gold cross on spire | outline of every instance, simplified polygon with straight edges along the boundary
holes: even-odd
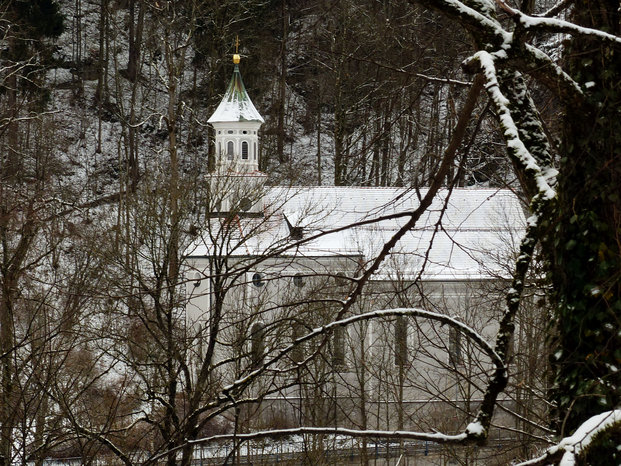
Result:
[[[235,53],[233,56],[233,63],[237,65],[240,61],[240,57],[238,49],[239,49],[239,39],[238,35],[236,35],[235,46]]]

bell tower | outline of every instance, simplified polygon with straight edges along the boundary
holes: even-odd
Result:
[[[239,41],[236,40],[236,52],[233,56],[234,70],[227,89],[220,103],[208,121],[213,126],[215,133],[216,170],[209,177],[211,185],[210,191],[212,198],[210,203],[212,215],[261,216],[264,210],[263,193],[267,176],[259,170],[259,146],[258,131],[264,120],[255,107],[247,93],[239,70],[240,56],[238,52]]]
[[[240,58],[238,51],[239,40],[236,40],[236,52],[233,56],[234,71],[226,92],[219,105],[208,121],[213,127],[215,131],[215,150],[217,163],[221,166],[238,173],[250,173],[259,171],[258,149],[258,131],[264,120],[253,104],[244,86],[239,68]]]

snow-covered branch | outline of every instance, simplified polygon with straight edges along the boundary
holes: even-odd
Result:
[[[543,17],[548,18],[553,17],[557,15],[566,9],[572,4],[574,0],[562,0],[543,13],[538,15],[533,15],[536,17]]]
[[[457,329],[478,345],[490,358],[498,370],[506,370],[502,359],[483,336],[467,325],[447,315],[415,308],[398,308],[373,311],[334,321],[314,329],[305,335],[297,339],[268,360],[261,367],[240,378],[223,388],[223,392],[226,398],[239,387],[244,386],[273,366],[298,347],[306,342],[333,331],[336,327],[343,327],[359,322],[372,319],[399,316],[408,316],[419,317],[440,322]]]
[[[558,65],[544,52],[540,49],[529,44],[524,44],[524,48],[528,55],[524,60],[522,67],[525,71],[541,80],[547,87],[558,95],[563,100],[567,102],[582,102],[584,95],[583,91],[577,82]]]
[[[438,443],[448,443],[457,444],[462,443],[467,440],[466,434],[448,435],[437,433],[426,433],[407,431],[359,430],[335,427],[299,427],[299,428],[267,430],[248,433],[237,433],[216,435],[187,442],[192,445],[202,445],[213,442],[230,440],[243,441],[256,440],[266,438],[286,437],[294,435],[337,435],[358,438],[389,439],[417,440],[428,441]],[[151,458],[152,461],[156,461],[170,454],[183,448],[185,445],[182,445]]]
[[[555,177],[555,172],[550,171],[548,167],[541,167],[529,151],[520,137],[519,131],[510,109],[511,102],[503,94],[500,88],[493,55],[485,51],[479,51],[470,58],[469,62],[478,61],[486,79],[486,89],[497,114],[510,155],[528,175],[532,178],[540,196],[546,199],[553,199],[556,193],[551,184],[551,178]]]
[[[506,375],[506,367],[502,358],[483,336],[469,326],[447,315],[416,308],[397,308],[373,311],[338,320],[316,328],[307,334],[297,339],[268,360],[260,367],[241,378],[224,387],[222,396],[204,409],[213,408],[219,405],[219,412],[239,403],[233,394],[242,389],[275,365],[296,348],[308,341],[329,333],[338,327],[343,327],[367,320],[381,318],[400,316],[418,317],[439,322],[457,329],[475,343],[488,355],[495,367],[495,374],[501,373]],[[459,443],[471,439],[477,439],[486,434],[486,428],[480,428],[481,424],[478,420],[468,425],[463,434],[451,436],[440,434],[408,433],[385,433],[384,436],[392,438],[408,438],[434,441]],[[357,436],[377,437],[374,431],[355,431]],[[308,433],[322,433],[309,428]],[[294,370],[296,366],[287,369]],[[260,437],[262,433],[257,433]]]
[[[517,259],[511,287],[506,295],[506,310],[500,322],[495,349],[502,361],[506,361],[515,326],[514,319],[520,304],[523,289],[526,277],[539,236],[539,227],[538,218],[535,214],[529,220],[526,233],[520,244],[520,253]],[[497,367],[493,376],[485,391],[484,398],[474,423],[481,428],[479,434],[482,439],[487,437],[497,399],[500,393],[504,391],[508,382],[508,374],[503,364],[503,368]],[[537,207],[543,203],[537,198],[532,201]]]
[[[588,28],[577,25],[571,22],[553,18],[539,17],[530,16],[523,13],[518,10],[514,10],[516,19],[522,27],[528,30],[537,30],[554,33],[564,33],[582,36],[595,37],[606,42],[621,44],[621,37],[616,36],[597,29]]]
[[[519,466],[549,464],[551,459],[560,459],[560,464],[565,465],[571,465],[575,464],[576,458],[591,442],[598,433],[602,432],[615,424],[621,423],[621,410],[608,411],[591,417],[580,426],[573,435],[564,438],[556,445],[547,449],[544,455],[525,462],[519,463]]]
[[[480,48],[500,58],[514,62],[523,71],[533,74],[562,99],[569,102],[582,102],[583,93],[578,84],[559,66],[542,51],[530,44],[520,42],[524,35],[514,33],[504,28],[495,17],[495,2],[478,1],[464,2],[457,0],[432,1],[428,0],[418,0],[421,4],[438,11],[463,25],[472,35]],[[580,27],[570,22],[541,17],[529,16],[508,6],[503,2],[499,2],[518,20],[518,30],[535,30],[595,36],[603,40],[621,43],[618,37],[592,29]]]
[[[551,166],[551,158],[547,150],[547,143],[534,114],[535,110],[529,99],[527,90],[518,88],[522,83],[519,76],[510,73],[505,77],[517,82],[513,86],[507,85],[509,97],[503,94],[499,80],[499,75],[494,62],[496,57],[487,51],[479,51],[468,61],[478,63],[486,78],[486,89],[498,118],[509,153],[518,171],[526,177],[526,183],[532,189],[531,211],[533,215],[528,219],[526,233],[521,242],[511,287],[506,297],[506,309],[500,324],[495,349],[503,361],[506,360],[515,325],[514,318],[519,307],[526,277],[537,244],[541,236],[540,222],[549,209],[549,205],[557,198],[554,187],[556,172]],[[479,428],[481,438],[486,438],[498,395],[504,390],[508,382],[508,375],[505,371],[497,369],[485,393],[483,402],[473,426]],[[531,153],[522,137],[536,149],[542,152],[536,157]],[[522,126],[519,127],[512,113],[513,108],[519,117]]]
[[[436,321],[450,326],[457,329],[477,344],[490,358],[495,365],[504,367],[503,361],[486,339],[469,326],[452,317],[439,313],[417,308],[396,308],[394,309],[384,309],[356,315],[343,319],[332,322],[324,326],[315,329],[302,339],[296,341],[291,347],[300,342],[306,341],[308,337],[313,338],[322,333],[332,330],[337,327],[344,327],[359,322],[371,319],[400,316],[407,316],[418,317]]]
[[[477,31],[493,39],[497,45],[511,41],[511,34],[503,29],[500,23],[496,20],[492,18],[494,7],[493,2],[479,1],[474,2],[477,8],[471,7],[458,0],[419,0],[417,1],[411,0],[412,3],[418,3],[422,4],[426,7],[440,12],[445,15],[455,20],[471,31]]]
[[[548,17],[552,15],[549,12],[543,15],[531,16],[515,8],[511,7],[501,0],[496,0],[496,3],[523,28],[527,30],[537,30],[555,33],[563,33],[582,36],[596,37],[605,41],[621,44],[621,37],[610,34],[601,30],[580,26],[569,21]]]

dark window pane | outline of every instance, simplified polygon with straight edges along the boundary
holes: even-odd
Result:
[[[259,273],[254,273],[253,277],[252,278],[252,282],[255,287],[260,287],[264,286],[264,282],[261,274]]]
[[[251,349],[252,367],[257,368],[263,363],[264,359],[265,346],[264,341],[264,325],[260,322],[252,324],[250,337],[251,341]]]
[[[395,366],[405,366],[407,363],[407,319],[403,316],[398,316],[395,322],[395,350],[394,354],[395,358]]]

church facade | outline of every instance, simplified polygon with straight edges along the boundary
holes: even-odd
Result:
[[[217,353],[214,385],[222,387],[262,369],[245,396],[251,399],[243,412],[249,429],[301,425],[336,425],[358,428],[427,430],[429,426],[446,427],[445,432],[457,431],[475,409],[491,365],[479,348],[460,333],[437,322],[406,314],[364,318],[351,325],[340,325],[311,339],[305,337],[336,319],[394,309],[420,309],[449,316],[469,325],[492,343],[503,304],[502,289],[507,286],[508,268],[524,225],[523,209],[514,193],[500,189],[464,189],[442,190],[414,227],[406,232],[385,257],[345,315],[341,311],[367,269],[375,262],[385,246],[418,208],[426,189],[311,186],[270,186],[268,177],[259,171],[259,128],[264,121],[245,90],[236,57],[234,72],[224,97],[209,121],[215,130],[217,169],[209,178],[210,194],[205,206],[211,218],[209,226],[188,251],[186,324],[200,332],[195,351],[199,359],[208,351]]]

